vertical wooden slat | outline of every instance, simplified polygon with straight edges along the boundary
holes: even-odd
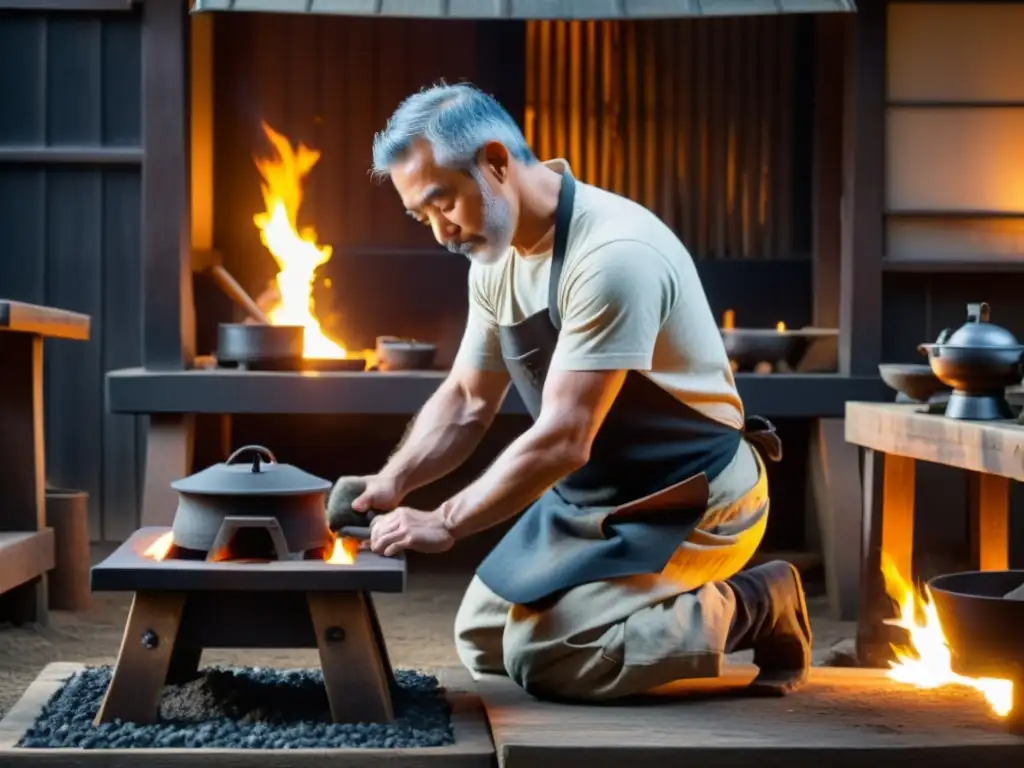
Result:
[[[627,24],[622,27],[625,45],[624,56],[625,68],[623,89],[625,93],[626,112],[625,135],[628,150],[626,154],[626,170],[627,186],[624,194],[634,200],[640,200],[641,151],[640,140],[644,130],[640,109],[642,90],[639,71],[641,62],[638,61],[637,24]]]
[[[584,162],[582,148],[584,141],[581,131],[583,111],[581,78],[583,53],[582,43],[583,23],[578,21],[572,21],[570,25],[570,49],[569,84],[570,90],[569,107],[569,138],[568,157],[573,168],[582,171]]]
[[[568,22],[560,21],[554,23],[554,70],[552,74],[554,88],[552,113],[554,118],[550,127],[552,134],[550,138],[552,156],[567,158],[568,154],[568,147],[569,113],[567,101],[566,87],[568,78],[567,65],[569,52],[567,48],[567,31]]]
[[[591,20],[585,22],[586,36],[585,42],[586,54],[586,121],[585,126],[586,134],[583,140],[586,154],[585,166],[580,171],[583,179],[596,179],[599,172],[598,161],[600,142],[599,122],[600,104],[598,99],[599,71],[597,67],[598,57],[598,23]]]

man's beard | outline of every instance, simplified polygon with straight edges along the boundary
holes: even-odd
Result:
[[[450,252],[463,255],[469,259],[485,265],[495,263],[507,253],[511,245],[513,230],[509,203],[493,191],[484,179],[474,174],[480,189],[482,198],[482,235],[474,237],[462,242],[450,241],[444,245]]]

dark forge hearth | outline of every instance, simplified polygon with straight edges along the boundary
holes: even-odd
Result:
[[[148,724],[156,721],[163,685],[183,683],[198,677],[201,654],[204,648],[318,648],[325,690],[334,722],[390,722],[395,718],[391,694],[395,681],[370,593],[404,591],[406,568],[404,557],[385,558],[360,549],[356,538],[335,538],[326,525],[325,497],[330,483],[276,460],[266,448],[251,446],[238,450],[225,462],[171,484],[180,493],[173,528],[141,528],[91,572],[93,591],[131,591],[135,594],[116,665],[95,721],[97,725],[117,720]],[[234,461],[246,451],[254,453],[251,463]]]

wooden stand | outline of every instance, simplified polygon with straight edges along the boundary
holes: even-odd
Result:
[[[54,567],[54,538],[45,521],[45,454],[43,420],[43,337],[88,340],[90,319],[85,315],[0,299],[0,365],[4,372],[0,379],[0,534],[0,620],[20,624],[47,621],[46,572]]]
[[[162,688],[166,684],[181,683],[196,676],[203,647],[317,647],[333,721],[390,723],[394,718],[391,691],[393,673],[370,594],[362,591],[294,593],[136,592],[112,678],[95,721],[97,725],[118,720],[150,724],[157,719]]]
[[[971,482],[970,530],[973,559],[979,570],[1005,570],[1008,566],[1009,540],[1009,480],[1024,480],[1024,467],[1018,459],[1024,450],[1024,427],[1013,422],[969,422],[920,413],[922,406],[852,402],[847,404],[846,441],[865,448],[863,479],[864,522],[862,548],[861,598],[857,636],[858,661],[863,665],[883,666],[892,658],[890,643],[905,641],[884,619],[893,617],[893,605],[885,590],[880,560],[884,551],[904,578],[912,579],[916,461],[921,460],[969,471]]]

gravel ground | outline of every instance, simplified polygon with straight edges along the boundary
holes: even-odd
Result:
[[[322,677],[318,670],[294,670],[209,668],[201,678],[181,686],[168,686],[163,693],[158,724],[142,725],[121,722],[92,726],[111,676],[111,667],[91,667],[72,676],[53,697],[18,746],[28,748],[200,748],[266,749],[331,748],[399,748],[444,746],[453,742],[449,706],[439,691],[437,677],[404,670],[396,671],[396,687],[393,692],[396,720],[388,724],[334,724],[331,720]]]
[[[57,661],[75,662],[90,665],[108,665],[114,662],[120,645],[130,602],[130,595],[104,593],[96,595],[91,610],[80,613],[51,612],[50,627],[39,628],[0,626],[0,716],[13,705],[46,664]],[[453,620],[463,592],[471,577],[467,571],[424,572],[412,566],[409,576],[407,592],[399,595],[376,595],[375,599],[393,666],[434,674],[440,669],[460,666],[452,641]],[[239,667],[253,666],[283,669],[319,667],[316,650],[247,651],[215,650],[203,653],[202,664]],[[834,648],[848,645],[855,632],[853,624],[834,622],[825,617],[826,605],[823,597],[809,597],[817,662],[835,654]],[[814,595],[814,584],[807,584],[809,593]]]

